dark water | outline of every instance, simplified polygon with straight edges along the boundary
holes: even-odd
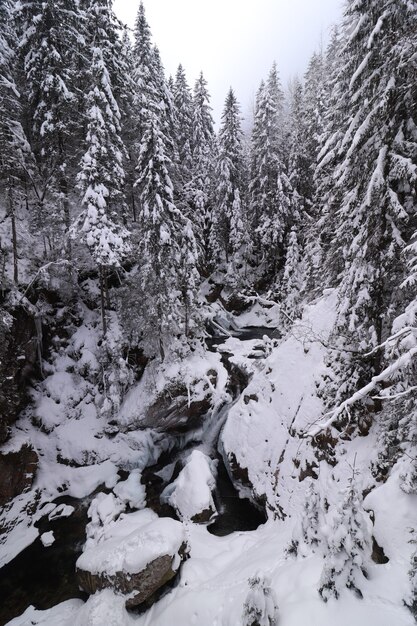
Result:
[[[82,502],[69,498],[60,498],[55,502],[73,505],[75,510],[70,517],[50,521],[44,518],[37,524],[41,532],[54,531],[55,541],[50,547],[44,547],[39,537],[13,560],[0,569],[0,626],[4,626],[8,621],[24,612],[29,605],[33,605],[38,609],[45,610],[59,603],[72,598],[79,598],[86,599],[87,595],[80,591],[77,584],[75,574],[75,563],[82,551],[82,547],[85,541],[85,528],[88,521],[87,512],[90,500]]]
[[[219,456],[217,482],[214,497],[215,502],[219,515],[213,524],[209,524],[208,531],[212,534],[218,536],[226,536],[237,531],[248,531],[255,530],[262,524],[266,522],[266,516],[264,512],[258,509],[247,499],[241,499],[229,476],[223,461]]]

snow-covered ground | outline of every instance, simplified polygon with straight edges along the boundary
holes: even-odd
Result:
[[[323,414],[323,404],[318,394],[326,366],[330,332],[334,322],[336,293],[330,291],[306,309],[303,317],[281,341],[243,341],[231,336],[218,350],[233,354],[229,359],[245,370],[252,379],[235,404],[230,406],[221,435],[221,447],[225,455],[234,457],[240,468],[246,469],[248,480],[258,500],[265,499],[269,513],[269,521],[252,532],[236,532],[226,537],[215,537],[205,527],[189,521],[196,509],[211,505],[212,469],[202,450],[193,452],[167,496],[181,514],[183,532],[189,545],[190,557],[182,566],[177,584],[144,614],[136,615],[127,612],[124,606],[125,599],[108,590],[95,594],[86,603],[73,599],[46,611],[38,611],[31,607],[8,624],[15,626],[169,626],[185,625],[212,626],[242,626],[244,605],[250,595],[249,580],[256,575],[268,578],[278,604],[279,626],[412,626],[414,619],[404,604],[409,592],[408,566],[413,549],[409,530],[416,524],[417,496],[407,495],[400,489],[401,462],[396,465],[385,483],[377,483],[371,472],[371,464],[377,455],[378,425],[377,421],[367,436],[341,439],[334,444],[332,463],[320,457],[311,440],[302,436]],[[140,472],[158,452],[152,431],[127,431],[110,440],[97,435],[103,427],[100,417],[87,410],[78,418],[79,428],[74,436],[73,424],[55,422],[49,435],[41,432],[22,419],[9,446],[30,438],[41,454],[41,468],[36,485],[50,499],[64,482],[67,493],[81,497],[103,482],[115,492],[107,523],[113,524],[115,502],[142,508],[146,502],[139,483]],[[299,534],[310,475],[316,476],[315,487],[321,498],[320,532],[324,538],[332,532],[329,522],[354,471],[360,492],[365,492],[364,508],[374,520],[371,532],[389,560],[384,565],[369,561],[367,578],[362,577],[360,583],[363,600],[345,588],[338,600],[321,601],[318,591],[324,563],[322,546],[304,550],[296,556],[287,553],[291,543]],[[188,388],[204,393],[197,380],[206,380],[207,365],[217,371],[217,383],[212,393],[220,406],[227,400],[225,372],[218,355],[210,354],[205,367],[201,361],[190,362],[182,372]],[[62,365],[45,385],[52,403],[64,379],[66,383],[63,403],[86,402],[88,390],[77,390],[77,380],[62,360]],[[64,455],[76,455],[82,450],[96,450],[98,464],[76,468],[57,463],[51,452],[51,438]],[[141,403],[146,385],[146,379],[129,393],[121,409],[120,421],[140,418],[144,410]],[[10,541],[1,547],[3,558],[8,560],[22,548],[22,537],[10,535]],[[240,325],[262,325],[261,311],[257,308],[238,321]],[[126,557],[122,540],[119,547],[109,535],[115,563]],[[120,464],[135,470],[125,482],[120,482],[115,469]],[[130,530],[135,515],[146,517],[150,511],[124,515]],[[165,375],[173,380],[180,374],[175,368]],[[84,558],[95,558],[90,544]],[[33,541],[32,525],[28,530],[27,541]],[[109,553],[104,550],[95,556],[106,559]]]

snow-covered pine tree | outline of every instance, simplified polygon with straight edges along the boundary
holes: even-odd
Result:
[[[319,531],[319,527],[321,520],[321,516],[322,512],[320,495],[316,488],[314,479],[310,479],[305,494],[305,501],[299,526],[295,528],[291,544],[288,550],[288,554],[295,554],[303,556],[307,555],[309,551],[314,550],[319,544],[321,539]]]
[[[279,289],[282,317],[281,322],[284,327],[291,323],[295,319],[300,315],[300,306],[302,295],[304,276],[304,267],[298,237],[297,228],[293,226],[287,238],[285,265],[284,265],[282,277],[279,284]]]
[[[87,245],[99,269],[103,334],[106,334],[105,294],[107,289],[106,284],[106,269],[112,267],[119,267],[124,256],[129,250],[128,233],[122,224],[125,211],[125,203],[123,191],[124,176],[123,159],[125,150],[120,135],[120,113],[112,92],[110,79],[100,47],[95,46],[92,52],[93,56],[90,77],[90,87],[86,96],[87,122],[86,151],[82,159],[78,177],[79,185],[83,192],[83,210],[72,228],[72,236]],[[96,43],[100,42],[99,34]]]
[[[343,120],[348,114],[346,106],[346,94],[348,89],[341,75],[341,66],[342,36],[338,28],[334,28],[325,54],[323,72],[324,86],[320,89],[320,82],[314,80],[313,94],[317,92],[317,86],[323,93],[322,101],[323,111],[319,117],[310,115],[309,125],[314,130],[314,138],[308,138],[310,157],[314,154],[315,160],[313,164],[313,205],[310,210],[311,219],[305,228],[305,266],[306,270],[305,283],[307,291],[316,290],[321,293],[323,285],[323,260],[333,239],[335,224],[335,209],[340,201],[340,191],[335,188],[333,177],[339,162],[339,151],[337,147],[343,131]],[[343,266],[342,251],[334,249],[334,253],[332,266],[326,268],[326,277],[327,285],[334,285]],[[319,121],[323,133],[318,137],[319,127],[315,124],[315,120]]]
[[[311,182],[312,174],[315,168],[315,159],[313,161],[309,152],[307,126],[305,111],[305,102],[303,86],[298,78],[295,78],[290,85],[289,102],[289,123],[290,127],[289,146],[288,176],[294,192],[298,197],[298,202],[302,216],[305,216],[306,211],[311,212],[312,199],[313,195],[312,190],[313,187]]]
[[[244,247],[246,240],[244,198],[244,174],[243,135],[241,128],[240,108],[232,88],[226,98],[218,140],[218,157],[216,171],[217,188],[212,213],[212,226],[210,238],[214,264],[226,262],[226,272],[230,263],[230,275],[234,282],[239,282],[238,276],[242,271],[242,261],[244,257]]]
[[[413,348],[397,359],[392,359],[390,368],[386,369],[382,350],[375,347],[386,344],[396,314],[404,311],[404,292],[399,288],[407,275],[405,250],[412,242],[416,219],[416,200],[417,122],[415,106],[415,60],[417,8],[414,3],[365,0],[347,3],[342,34],[338,38],[341,43],[333,94],[335,105],[331,132],[326,131],[328,139],[321,154],[321,166],[324,184],[322,221],[326,240],[324,273],[339,286],[338,321],[334,332],[341,337],[347,352],[332,365],[338,377],[329,394],[338,403],[376,377],[392,381],[404,366],[404,361],[412,362]],[[382,399],[371,400],[369,393],[363,392],[364,401],[355,403],[357,416],[364,412],[364,404],[380,410]]]
[[[19,44],[23,67],[23,78],[22,89],[26,96],[26,109],[24,113],[24,128],[36,160],[37,177],[30,177],[36,201],[35,226],[43,232],[48,231],[48,241],[51,246],[51,227],[68,229],[70,224],[70,214],[69,195],[75,181],[77,153],[76,140],[80,138],[80,116],[76,104],[77,78],[76,73],[77,59],[82,43],[83,15],[76,0],[61,0],[40,2],[32,0],[24,0],[16,5],[16,16],[21,34]]]
[[[257,574],[248,580],[249,590],[244,605],[243,616],[243,626],[276,626],[278,623],[278,605],[275,593],[271,587],[271,582],[267,576],[261,574]]]
[[[361,496],[355,482],[354,474],[349,481],[348,487],[338,509],[329,513],[327,523],[328,530],[326,540],[324,560],[324,565],[319,585],[319,594],[325,602],[332,597],[337,599],[345,588],[352,589],[359,597],[363,597],[360,589],[361,581],[367,574],[372,549],[371,520],[363,508]]]
[[[17,39],[12,16],[12,6],[10,0],[5,0],[0,7],[0,177],[5,193],[4,199],[11,225],[11,244],[13,256],[13,278],[17,285],[19,281],[16,206],[24,191],[23,183],[26,176],[26,170],[30,169],[30,150],[20,121],[21,115],[20,95],[15,82],[15,71]]]
[[[141,333],[142,347],[147,356],[159,356],[162,362],[168,355],[181,353],[189,349],[199,331],[198,324],[199,314],[196,302],[198,281],[196,266],[197,251],[190,221],[175,207],[172,182],[170,177],[171,161],[167,153],[170,141],[164,134],[164,128],[160,116],[149,110],[139,156],[137,185],[140,201],[139,225],[140,229],[137,256],[140,260],[134,294],[127,308],[136,311],[135,319]]]
[[[192,133],[193,103],[191,90],[187,83],[185,72],[180,63],[177,70],[175,81],[172,88],[174,101],[175,113],[175,143],[177,162],[177,180],[175,186],[176,203],[178,207],[185,215],[189,216],[190,210],[190,203],[193,199],[188,197],[192,174]]]
[[[325,62],[323,53],[320,51],[314,53],[311,59],[305,76],[304,99],[304,122],[305,134],[304,138],[305,150],[305,157],[309,167],[306,173],[305,188],[305,196],[311,208],[315,193],[314,175],[321,139],[324,129],[325,101]]]
[[[253,232],[254,256],[258,264],[262,262],[265,277],[270,280],[275,278],[278,270],[283,265],[284,255],[284,241],[289,228],[296,217],[297,210],[294,206],[293,190],[290,183],[284,158],[284,132],[282,127],[283,111],[283,96],[280,86],[276,64],[274,64],[267,81],[258,91],[252,139],[250,195],[250,210]]]
[[[164,132],[171,134],[174,128],[173,105],[171,95],[165,80],[163,68],[158,50],[152,43],[151,31],[147,21],[143,2],[140,2],[134,30],[133,61],[134,68],[133,75],[135,86],[134,104],[135,110],[135,122],[138,145],[138,151],[141,139],[145,131],[145,126],[148,120],[148,112],[151,111],[158,115],[164,126]]]
[[[121,137],[126,149],[127,158],[125,162],[125,172],[126,176],[125,181],[126,197],[131,209],[131,215],[134,222],[136,221],[137,214],[137,209],[135,201],[135,196],[134,183],[136,179],[136,174],[135,170],[136,166],[137,156],[135,148],[137,143],[134,120],[135,115],[134,100],[134,95],[135,91],[133,78],[134,70],[133,49],[129,32],[127,28],[123,28],[121,56],[122,60],[121,66],[125,79],[125,85],[118,101],[121,117]]]
[[[209,94],[206,81],[202,72],[195,84],[193,95],[192,146],[192,176],[187,195],[191,199],[194,230],[199,252],[199,267],[203,270],[208,268],[210,256],[210,246],[209,241],[211,226],[211,216],[214,188],[214,163],[215,141]]]

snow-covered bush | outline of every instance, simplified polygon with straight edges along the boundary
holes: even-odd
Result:
[[[319,594],[325,602],[331,597],[338,598],[345,587],[352,590],[361,598],[362,593],[359,587],[360,582],[363,577],[367,577],[367,571],[370,559],[372,542],[371,533],[371,522],[369,517],[363,509],[360,495],[352,477],[350,481],[343,500],[339,508],[329,514],[327,529],[327,545],[324,560],[324,566],[319,585]]]
[[[320,496],[316,489],[314,480],[310,479],[306,492],[304,506],[302,516],[299,525],[295,528],[291,544],[287,552],[291,554],[306,556],[309,550],[312,550],[319,545],[320,541],[319,529],[321,510],[321,505]]]
[[[271,587],[271,582],[268,577],[258,573],[248,580],[249,590],[244,604],[243,619],[243,626],[275,626],[278,622],[278,606],[275,593]]]

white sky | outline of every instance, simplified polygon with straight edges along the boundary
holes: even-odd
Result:
[[[153,36],[154,42],[158,45],[167,74],[175,74],[178,64],[183,63],[191,88],[201,69],[207,79],[215,120],[219,120],[227,92],[230,86],[234,88],[244,116],[249,118],[253,99],[260,82],[268,73],[273,61],[277,61],[283,86],[295,75],[304,73],[311,55],[319,46],[321,40],[326,44],[331,25],[338,21],[342,11],[343,0],[144,0],[146,14]],[[123,22],[133,26],[140,0],[114,0],[114,11]]]

